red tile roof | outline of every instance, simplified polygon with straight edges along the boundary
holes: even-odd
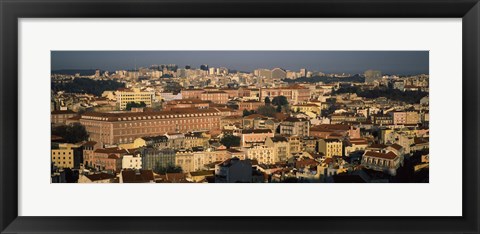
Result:
[[[389,146],[393,148],[395,148],[393,149],[399,150],[403,148],[403,147],[397,144],[393,144]]]
[[[111,174],[105,173],[101,173],[97,174],[85,175],[89,180],[94,181],[110,179],[112,179],[116,178],[116,176]]]
[[[392,152],[384,153],[377,152],[373,151],[368,151],[363,155],[377,158],[390,159],[394,159],[398,156],[396,154]]]
[[[154,180],[153,170],[140,170],[138,174],[135,170],[123,170],[122,173],[123,183],[147,183]]]

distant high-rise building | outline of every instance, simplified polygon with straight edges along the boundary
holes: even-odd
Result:
[[[187,69],[177,69],[177,77],[183,78],[186,77],[187,71]]]
[[[208,71],[209,70],[209,66],[206,64],[202,64],[200,67],[200,69],[204,71]]]
[[[256,70],[257,77],[258,76],[264,78],[270,79],[271,77],[272,79],[272,74],[271,70],[267,69],[260,69]]]
[[[382,78],[382,74],[381,71],[377,70],[368,70],[364,72],[365,79],[365,83],[371,83],[376,80],[378,80]]]
[[[100,77],[100,71],[98,68],[95,72],[95,77],[98,77],[96,78]]]
[[[300,73],[301,77],[306,77],[307,75],[307,69],[306,68],[302,68],[301,70],[300,68]]]
[[[271,70],[271,77],[274,79],[285,79],[287,74],[288,73],[284,70],[280,68],[275,68]]]
[[[214,67],[210,67],[209,70],[209,75],[215,75],[215,73],[216,69]]]

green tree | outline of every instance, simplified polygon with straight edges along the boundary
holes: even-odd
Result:
[[[132,108],[141,107],[146,107],[146,103],[142,101],[142,102],[139,103],[135,102],[131,102],[127,103],[126,108],[126,110],[131,110]]]
[[[276,111],[279,113],[282,112],[282,105],[281,107],[280,105],[276,107]]]
[[[278,97],[274,97],[272,101],[272,104],[276,106],[282,106],[287,105],[289,104],[287,98],[284,96],[276,96]]]
[[[160,166],[158,163],[153,170],[156,173],[160,174],[171,173],[179,173],[183,172],[183,169],[181,167],[172,165],[164,166]]]
[[[117,90],[120,88],[125,87],[125,84],[118,82],[114,80],[94,80],[86,78],[75,78],[72,82],[64,83],[56,83],[52,82],[51,84],[52,90],[56,92],[59,91],[64,91],[68,93],[84,93],[93,94],[97,96],[101,96],[104,91],[113,90]]]
[[[265,105],[270,105],[271,101],[269,97],[267,97],[269,96],[265,97],[265,101],[264,99]]]
[[[51,134],[54,135],[62,137],[67,143],[75,143],[88,140],[88,136],[89,136],[84,126],[79,123],[73,123],[69,125],[64,125],[55,127],[52,129]]]
[[[232,147],[236,147],[240,146],[240,137],[231,135],[225,135],[220,141],[220,143],[228,148]]]
[[[257,113],[265,116],[274,117],[276,112],[276,111],[275,107],[268,105],[270,106],[262,106],[258,107],[257,112]]]
[[[257,113],[253,110],[249,111],[250,110],[244,109],[243,112],[243,117],[251,115]]]

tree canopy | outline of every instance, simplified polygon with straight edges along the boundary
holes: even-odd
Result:
[[[175,82],[171,81],[173,82],[167,82],[165,86],[164,87],[164,91],[166,92],[170,92],[174,94],[177,94],[181,92],[182,87],[179,83]]]
[[[243,112],[243,117],[251,115],[257,113],[253,110],[249,111],[250,110],[244,109]]]
[[[59,136],[63,138],[67,143],[75,143],[88,140],[88,136],[89,136],[84,126],[79,123],[73,123],[69,125],[64,125],[53,127],[51,133],[53,135]]]
[[[258,107],[257,112],[257,113],[265,116],[274,117],[276,112],[276,108],[270,105],[266,106],[262,106]]]
[[[104,91],[115,90],[125,87],[125,84],[118,82],[114,80],[96,80],[85,78],[75,78],[72,82],[66,83],[56,83],[52,82],[51,85],[52,90],[56,92],[59,91],[64,91],[68,93],[82,93],[93,94],[97,96],[101,96]]]
[[[428,92],[416,91],[402,91],[398,89],[388,88],[378,88],[371,90],[363,90],[358,87],[342,87],[335,91],[334,90],[334,94],[349,93],[354,93],[358,95],[356,96],[363,97],[373,99],[381,97],[384,97],[391,100],[405,102],[410,104],[419,103],[422,98],[428,95]]]
[[[131,110],[132,108],[141,107],[146,107],[146,103],[142,101],[142,102],[139,103],[135,102],[131,102],[127,103],[126,108],[126,110]]]
[[[220,143],[228,148],[235,147],[241,146],[240,145],[240,137],[231,135],[225,135],[220,141]]]
[[[264,101],[265,103],[265,105],[270,105],[271,101],[269,97],[267,97],[269,96],[265,97]]]
[[[179,173],[183,172],[183,169],[179,166],[169,165],[165,167],[158,164],[157,164],[153,170],[156,173],[162,174],[169,173]]]
[[[272,101],[272,104],[276,106],[282,106],[290,104],[288,103],[288,99],[284,96],[276,96],[278,97],[274,97]]]

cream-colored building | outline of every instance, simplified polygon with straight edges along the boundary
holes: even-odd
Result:
[[[311,112],[319,114],[321,110],[320,111],[321,107],[319,105],[310,103],[306,103],[308,104],[303,104],[291,105],[291,107],[290,109],[295,112],[299,112],[306,113]]]
[[[319,152],[324,154],[327,158],[329,158],[333,156],[342,156],[342,148],[343,144],[341,140],[337,139],[319,139],[318,144],[318,148]]]
[[[288,141],[285,137],[279,136],[275,137],[271,137],[266,139],[265,145],[274,149],[274,158],[276,162],[279,161],[283,161],[287,160],[290,156],[290,145]]]
[[[181,167],[183,172],[184,173],[188,173],[194,171],[194,156],[193,152],[189,151],[177,151],[175,155],[175,165]]]
[[[398,168],[403,165],[403,157],[396,154],[393,151],[383,152],[366,151],[363,156],[361,163],[365,168],[383,172],[395,176]]]
[[[140,156],[138,155],[124,155],[122,159],[122,169],[142,169],[142,160]]]
[[[255,159],[261,164],[273,164],[275,163],[274,148],[263,145],[258,145],[260,146],[255,146],[246,150],[248,159]]]
[[[290,148],[290,154],[297,153],[301,152],[302,148],[301,137],[299,136],[290,136],[288,137],[287,137]],[[289,157],[288,155],[287,159]]]
[[[413,124],[418,124],[420,121],[420,117],[418,112],[414,111],[405,111],[401,112],[393,112],[393,121],[394,125]]]
[[[140,91],[140,90],[135,88],[133,89],[123,89],[116,91],[116,95],[117,103],[119,107],[120,110],[125,110],[127,105],[127,103],[133,102],[138,103],[144,102],[145,103],[147,107],[152,107],[152,105],[154,98],[155,93],[153,92]]]
[[[349,156],[350,154],[350,153],[358,151],[365,151],[365,150],[368,146],[368,142],[366,139],[360,138],[351,138],[348,143],[345,147],[345,156]]]

